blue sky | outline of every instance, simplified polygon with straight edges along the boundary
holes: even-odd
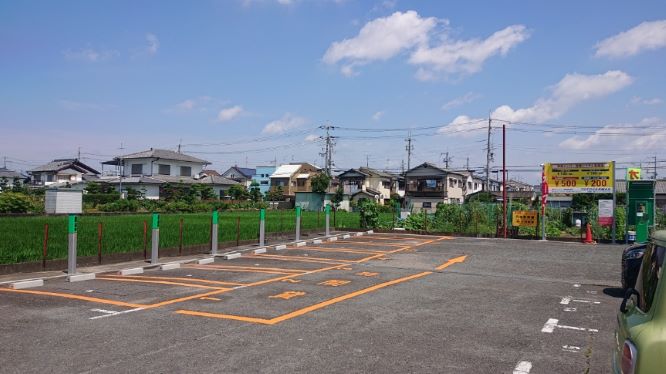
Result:
[[[666,159],[661,145],[666,138],[666,78],[666,6],[663,2],[587,1],[530,2],[526,1],[467,1],[463,2],[326,0],[232,0],[188,2],[71,1],[65,2],[0,2],[0,157],[7,157],[9,168],[25,170],[52,159],[75,156],[80,146],[84,160],[95,166],[111,156],[155,147],[174,149],[181,143],[183,151],[211,161],[214,168],[224,169],[234,164],[254,166],[273,162],[306,161],[322,164],[319,125],[330,124],[337,139],[334,158],[337,168],[370,167],[397,169],[406,161],[405,140],[409,128],[414,135],[413,165],[426,161],[442,163],[441,153],[450,152],[452,167],[484,166],[487,117],[493,118],[494,166],[501,166],[501,124],[507,124],[507,162],[514,177],[533,182],[538,180],[537,166],[543,162],[617,160],[621,166],[643,163],[654,157]]]

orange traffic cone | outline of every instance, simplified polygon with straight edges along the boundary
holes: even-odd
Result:
[[[592,233],[591,226],[589,223],[587,223],[586,228],[586,236],[584,242],[586,244],[595,244],[595,242],[592,237]]]

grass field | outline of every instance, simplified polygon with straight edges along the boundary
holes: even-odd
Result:
[[[6,264],[42,260],[42,253],[45,224],[49,224],[48,259],[61,259],[67,257],[67,216],[36,216],[34,217],[0,217],[0,264]],[[148,240],[147,247],[150,252],[150,214],[135,214],[131,215],[120,215],[98,216],[83,215],[79,217],[78,230],[78,256],[97,256],[98,236],[98,224],[102,223],[103,231],[102,254],[137,252],[143,251],[144,239],[144,220],[148,225]],[[197,213],[193,214],[160,214],[160,248],[173,248],[179,246],[179,220],[183,220],[183,246],[209,244],[211,213]],[[258,239],[259,211],[242,211],[240,212],[221,212],[219,216],[219,242],[236,241],[236,220],[240,218],[240,240]],[[266,214],[266,233],[295,232],[295,210],[268,210]],[[325,224],[325,216],[323,212],[303,212],[301,223],[301,230],[323,229]],[[336,215],[336,227],[340,229],[349,228],[359,228],[359,214],[340,211]],[[333,226],[333,216],[330,224]]]

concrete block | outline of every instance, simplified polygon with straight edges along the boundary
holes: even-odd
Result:
[[[342,239],[349,239],[351,236],[352,235],[346,234],[342,236]]]
[[[295,246],[298,247],[306,246],[307,243],[304,241],[299,241],[301,242],[297,242],[296,241]]]
[[[314,244],[322,244],[322,240],[318,239],[316,239],[311,242]]]
[[[279,245],[275,247],[275,250],[283,250],[287,248],[287,246],[285,245]]]
[[[160,267],[161,270],[169,270],[176,269],[180,268],[181,264],[179,263],[168,263],[166,264],[162,264]]]
[[[367,234],[372,234],[375,232],[373,230],[369,230],[368,229]]]
[[[242,257],[241,256],[241,253],[231,253],[222,256],[224,260],[229,260]]]
[[[254,250],[253,253],[256,254],[266,253],[267,251],[265,247],[261,248],[259,248]]]
[[[67,279],[68,282],[77,282],[81,281],[92,280],[96,278],[96,277],[95,273],[85,273],[83,274],[76,274],[68,276]]]
[[[39,287],[44,285],[44,281],[41,279],[34,279],[32,280],[27,280],[19,281],[12,283],[9,284],[10,288],[15,289],[23,289],[28,288]]]
[[[358,232],[354,235],[358,237],[358,236],[362,236],[365,234],[362,232]]]
[[[328,239],[329,242],[337,241],[339,239],[336,237],[331,237],[329,238]]]
[[[201,265],[205,264],[209,264],[214,262],[214,258],[210,257],[212,258],[206,258],[198,260],[197,263]]]
[[[131,268],[129,269],[124,269],[119,271],[118,274],[123,275],[128,275],[141,274],[144,272],[143,268]]]

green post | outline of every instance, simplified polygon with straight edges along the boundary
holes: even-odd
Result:
[[[295,241],[299,241],[300,239],[300,233],[301,213],[301,208],[300,206],[296,206],[295,211],[296,209],[296,226]]]
[[[151,264],[158,264],[159,240],[159,213],[152,213],[152,224],[151,247]]]
[[[211,237],[211,253],[214,257],[217,253],[218,245],[218,225],[219,219],[217,210],[214,210],[212,213]]]
[[[331,208],[330,204],[326,204],[325,209],[325,223],[326,225],[325,230],[325,234],[326,236],[330,236],[330,212]]]
[[[77,216],[72,214],[68,215],[68,275],[71,276],[77,273],[77,261]]]
[[[159,229],[159,214],[157,213],[152,213],[152,229]]]
[[[265,244],[265,217],[266,213],[264,208],[260,209],[260,225],[259,246],[263,247]]]

